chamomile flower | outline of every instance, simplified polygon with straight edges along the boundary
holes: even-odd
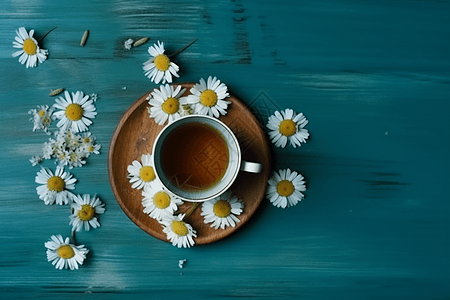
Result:
[[[274,172],[272,177],[268,180],[269,186],[266,195],[267,197],[274,206],[284,208],[296,205],[300,201],[305,197],[302,192],[306,190],[305,182],[304,177],[296,172],[289,169],[285,170],[279,170],[279,173]]]
[[[48,132],[48,129],[53,119],[53,110],[51,107],[50,109],[48,105],[41,105],[36,109],[31,109],[27,112],[33,116],[29,119],[34,123],[33,128],[33,132],[37,130],[42,130],[48,134],[48,135],[52,134]]]
[[[134,40],[130,38],[128,39],[124,42],[124,45],[125,49],[130,50],[134,42]]]
[[[155,219],[161,221],[165,215],[173,215],[174,212],[177,211],[179,205],[183,204],[183,201],[176,197],[169,194],[158,181],[154,180],[148,185],[144,186],[142,194],[144,197],[142,201],[142,205],[144,206],[144,213],[148,213],[150,217]]]
[[[145,186],[149,184],[156,179],[156,176],[152,164],[152,154],[143,154],[141,157],[141,162],[136,160],[132,162],[133,163],[126,168],[129,173],[127,177],[130,178],[130,183],[132,183],[132,188],[141,189]]]
[[[43,200],[46,205],[51,205],[55,203],[60,205],[67,204],[72,200],[73,194],[67,190],[72,190],[76,187],[74,183],[77,181],[69,172],[64,172],[64,168],[58,165],[54,174],[50,169],[46,168],[42,168],[37,174],[35,181],[36,183],[41,184],[36,188],[40,199]]]
[[[227,226],[235,227],[236,223],[241,221],[236,217],[242,213],[244,205],[242,201],[229,190],[223,194],[211,200],[202,203],[202,211],[201,215],[204,216],[204,223],[212,223],[211,226],[215,229],[219,228],[223,229]]]
[[[186,104],[182,105],[180,107],[179,113],[181,118],[182,117],[187,116],[193,114],[193,111],[190,105]]]
[[[78,269],[78,265],[82,265],[86,256],[89,251],[84,245],[77,246],[70,243],[69,237],[63,239],[62,235],[52,235],[50,240],[44,244],[47,249],[47,253],[46,251],[48,261],[55,265],[55,269],[65,269],[70,268],[71,270]]]
[[[86,162],[87,161],[83,160],[85,157],[85,152],[81,149],[79,148],[75,151],[71,151],[68,155],[68,161],[69,169],[71,169],[74,167],[82,167]]]
[[[179,86],[174,89],[174,87],[168,84],[165,85],[161,85],[159,89],[155,89],[147,98],[151,106],[149,109],[150,117],[155,119],[156,123],[162,125],[168,120],[169,124],[175,120],[181,117],[180,113],[180,109],[184,109],[182,106],[186,104],[184,98],[180,99],[181,95],[186,91]]]
[[[147,61],[143,65],[144,74],[154,82],[157,84],[162,80],[162,84],[167,82],[172,83],[172,76],[179,77],[177,73],[179,71],[179,67],[175,63],[171,62],[169,57],[165,53],[164,44],[158,40],[158,44],[153,44],[155,45],[149,47],[148,50],[149,53],[152,57]]]
[[[179,248],[183,247],[185,248],[189,248],[195,244],[195,241],[192,239],[197,237],[197,233],[192,227],[191,225],[183,221],[185,214],[181,214],[176,216],[170,215],[166,215],[160,223],[163,227],[163,232],[167,234],[167,239],[171,242],[173,246],[177,246]]]
[[[95,228],[101,227],[98,221],[97,216],[105,212],[104,203],[102,202],[95,196],[91,198],[89,194],[84,194],[83,196],[79,195],[73,197],[73,202],[71,206],[74,211],[70,217],[70,221],[69,225],[72,225],[72,231],[80,231],[84,227],[84,231],[89,231],[90,227]]]
[[[26,68],[31,67],[37,67],[37,62],[42,63],[47,59],[48,51],[40,48],[37,41],[33,36],[34,34],[34,30],[32,30],[28,33],[24,27],[21,27],[16,31],[17,35],[13,44],[13,48],[19,48],[20,50],[13,53],[12,56],[15,57],[20,56],[18,61],[22,64],[26,64]]]
[[[100,154],[99,150],[101,149],[101,145],[99,144],[85,144],[82,150],[84,154],[85,157],[89,157],[92,153],[96,154]]]
[[[54,107],[61,110],[54,113],[55,117],[61,120],[56,124],[63,131],[70,129],[75,133],[80,132],[86,131],[92,123],[90,119],[94,118],[97,114],[96,109],[94,105],[92,100],[89,100],[89,95],[84,96],[84,92],[78,91],[75,93],[72,92],[72,98],[67,90],[65,92],[65,98],[61,97],[57,98]]]
[[[186,102],[190,105],[196,114],[213,116],[217,118],[221,115],[225,115],[227,113],[226,110],[228,106],[232,102],[223,100],[229,96],[227,90],[227,86],[215,77],[209,76],[206,82],[202,77],[199,82],[190,89],[191,94],[186,97]]]
[[[275,143],[276,147],[280,147],[284,148],[289,140],[289,142],[295,149],[297,145],[301,147],[301,143],[305,143],[307,138],[309,137],[309,133],[307,129],[303,128],[309,123],[305,116],[301,113],[297,114],[291,109],[287,109],[281,112],[275,111],[274,115],[270,116],[267,126],[270,129],[269,136],[274,144]]]
[[[92,132],[84,132],[81,136],[81,143],[84,145],[89,145],[94,143],[96,138],[90,133]]]

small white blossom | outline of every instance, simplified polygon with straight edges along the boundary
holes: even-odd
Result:
[[[130,38],[126,40],[124,44],[125,49],[130,50],[134,41],[134,40]]]
[[[39,164],[43,161],[43,156],[32,156],[30,160],[29,161],[31,162],[32,166],[35,166]]]
[[[53,114],[53,108],[49,108],[49,106],[47,105],[37,105],[38,109],[31,109],[27,112],[33,116],[29,120],[33,122],[33,132],[37,130],[42,130],[48,134],[48,135],[52,134],[48,132],[48,129],[51,123],[54,119]]]

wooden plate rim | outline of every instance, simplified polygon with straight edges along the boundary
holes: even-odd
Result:
[[[162,241],[170,243],[163,232],[156,232],[152,230],[144,224],[135,216],[131,212],[124,203],[118,192],[112,167],[112,161],[116,142],[123,126],[138,107],[139,107],[145,102],[147,97],[154,89],[152,89],[136,100],[124,113],[121,117],[114,131],[110,142],[110,146],[108,152],[108,173],[110,185],[115,198],[121,208],[129,219],[142,230],[154,237]],[[269,143],[266,134],[262,128],[258,125],[258,134],[264,137],[263,140],[264,147],[267,151],[268,155],[268,170],[265,174],[263,189],[266,191],[271,167],[270,150]],[[196,245],[208,244],[222,239],[227,237],[240,228],[244,224],[240,224],[232,230],[219,232],[215,237],[215,239],[209,239],[205,237],[202,239],[196,238]],[[174,86],[180,85],[188,89],[196,83],[191,82],[184,82],[178,83],[171,84]],[[250,219],[256,211],[264,198],[264,196],[257,199],[258,202],[255,209],[248,215],[248,219]],[[238,98],[229,92],[231,98],[239,102],[248,110],[249,108]],[[256,118],[252,112],[253,118]]]

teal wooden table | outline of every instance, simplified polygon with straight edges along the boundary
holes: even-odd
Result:
[[[99,299],[145,298],[154,299],[228,299],[245,297],[263,299],[450,299],[450,205],[448,193],[450,182],[449,130],[450,126],[450,5],[449,1],[233,1],[145,1],[141,0],[77,1],[3,0],[0,5],[0,132],[1,136],[0,211],[0,298],[5,299],[29,299],[44,298],[79,299],[80,294]],[[112,134],[123,113],[136,99],[158,86],[143,75],[142,65],[148,58],[147,48],[160,40],[173,52],[196,38],[197,42],[177,56],[181,76],[173,82],[197,81],[210,75],[217,76],[246,104],[260,110],[261,115],[288,108],[305,114],[311,136],[301,148],[277,148],[272,144],[274,170],[289,168],[303,174],[307,183],[305,198],[296,206],[285,209],[275,208],[267,199],[245,226],[227,238],[211,244],[178,249],[147,234],[130,221],[116,201],[108,181],[107,156]],[[38,197],[34,180],[39,167],[30,165],[29,158],[39,153],[48,136],[42,132],[33,132],[27,111],[39,105],[52,105],[56,99],[47,95],[55,88],[99,94],[96,104],[98,114],[89,130],[101,145],[100,154],[91,156],[84,167],[69,170],[77,178],[76,193],[97,194],[106,205],[106,211],[100,218],[101,228],[76,234],[77,243],[86,245],[91,250],[79,270],[56,270],[47,260],[44,244],[53,234],[70,235],[69,206],[47,206]],[[49,51],[48,60],[34,68],[27,68],[12,57],[15,32],[21,26],[35,30],[37,38],[56,27],[40,44]],[[126,51],[124,41],[147,36],[151,39],[144,45]],[[90,35],[84,47],[79,46],[84,30],[90,30]],[[46,159],[41,166],[55,169],[53,161]],[[187,259],[182,269],[177,265],[180,259]]]

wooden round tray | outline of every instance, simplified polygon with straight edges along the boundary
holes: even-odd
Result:
[[[163,126],[158,125],[149,115],[147,109],[149,105],[146,98],[151,92],[151,90],[135,102],[124,114],[120,120],[113,134],[108,154],[108,168],[109,178],[112,190],[120,206],[127,216],[140,228],[154,237],[164,241],[168,241],[161,225],[147,214],[143,212],[142,199],[142,190],[133,189],[129,182],[127,168],[134,160],[141,161],[141,154],[152,153],[153,143]],[[210,227],[211,223],[205,225],[201,210],[200,204],[191,215],[185,219],[197,232],[196,244],[205,244],[217,241],[233,233],[245,224],[254,213],[264,198],[270,173],[270,150],[266,135],[257,119],[245,105],[232,94],[227,100],[233,102],[228,106],[227,115],[218,118],[229,126],[236,136],[241,147],[243,160],[261,163],[263,167],[262,172],[258,174],[240,172],[230,189],[244,202],[243,213],[239,216],[240,222],[234,227],[228,227],[216,230]],[[186,202],[178,208],[183,212],[188,212],[193,203]],[[173,86],[180,85],[186,89],[185,95],[188,95],[193,83],[180,83]]]

